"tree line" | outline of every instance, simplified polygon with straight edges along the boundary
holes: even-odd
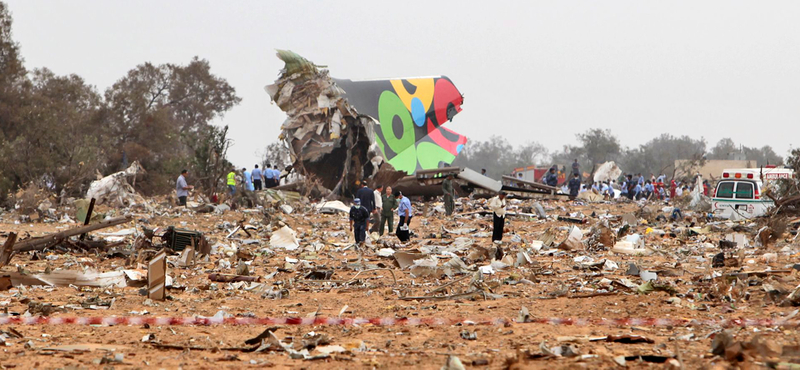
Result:
[[[102,93],[78,75],[57,75],[47,68],[26,69],[19,44],[12,39],[12,18],[6,3],[0,2],[0,197],[30,183],[69,196],[81,196],[95,176],[121,170],[134,161],[139,161],[148,172],[137,179],[137,190],[147,194],[161,193],[174,186],[174,181],[182,168],[189,168],[197,184],[212,190],[220,174],[231,167],[225,156],[230,141],[227,137],[227,127],[218,127],[210,124],[240,102],[235,90],[226,80],[212,74],[209,61],[196,57],[182,65],[168,63],[158,65],[147,62],[137,65]]]
[[[708,148],[704,138],[695,139],[685,135],[681,136],[662,134],[637,147],[623,147],[618,138],[609,130],[591,129],[576,135],[578,145],[566,145],[560,150],[550,151],[539,143],[531,142],[514,147],[504,137],[492,136],[484,141],[470,141],[452,165],[477,169],[486,169],[489,176],[495,178],[511,173],[516,168],[534,165],[544,167],[555,165],[561,168],[565,165],[569,170],[573,160],[578,159],[582,172],[593,173],[595,167],[607,161],[615,161],[622,170],[627,173],[664,174],[671,177],[675,169],[675,160],[689,160],[700,164],[703,160],[734,159],[737,154],[759,165],[773,164],[782,165],[784,160],[769,145],[759,148],[736,145],[732,139],[728,138],[721,139],[715,146]]]

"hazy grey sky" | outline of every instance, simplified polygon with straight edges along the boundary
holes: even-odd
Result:
[[[554,150],[575,142],[575,134],[596,127],[611,129],[625,146],[637,146],[661,133],[705,137],[711,147],[723,136],[747,146],[771,145],[783,156],[800,132],[800,1],[521,1],[517,2],[419,1],[326,1],[66,1],[7,0],[14,17],[14,38],[21,43],[27,68],[47,67],[59,74],[77,73],[102,92],[140,62],[187,64],[194,55],[209,60],[214,73],[228,80],[244,100],[224,117],[235,143],[229,154],[235,165],[251,167],[267,144],[275,141],[286,115],[271,103],[263,87],[273,82],[283,63],[275,57],[275,48],[290,49],[318,64],[328,65],[333,77],[356,79],[448,75],[465,96],[464,110],[447,126],[473,140],[496,134],[505,136],[513,145],[535,140]]]

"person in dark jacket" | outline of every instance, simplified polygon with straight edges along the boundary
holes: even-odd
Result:
[[[375,209],[374,191],[368,187],[366,181],[362,181],[362,187],[356,192],[355,197],[361,200],[361,206],[367,209],[368,213],[372,213]]]
[[[634,179],[633,175],[629,174],[627,180],[628,198],[632,200],[633,199],[635,194],[634,189],[636,185],[637,187],[637,179]]]
[[[568,187],[570,192],[568,197],[572,200],[574,200],[577,196],[580,190],[581,183],[579,174],[577,173],[573,173],[573,177],[568,183]]]
[[[489,200],[489,207],[492,211],[493,217],[493,228],[492,241],[501,244],[505,226],[506,204],[506,193],[501,191],[498,195]]]
[[[366,236],[366,230],[368,229],[369,221],[369,212],[361,204],[361,199],[356,198],[353,205],[350,210],[350,228],[354,233],[356,243],[361,243],[365,242]]]
[[[455,200],[455,192],[453,184],[453,174],[448,174],[448,175],[442,184],[442,188],[444,196],[444,204],[447,216],[451,216],[453,214],[455,205],[454,198]]]
[[[576,158],[572,164],[572,174],[578,174],[580,180],[580,166],[577,159]]]
[[[556,171],[556,167],[554,166],[552,167],[551,167],[546,175],[545,180],[545,184],[554,187],[558,185],[558,175]]]

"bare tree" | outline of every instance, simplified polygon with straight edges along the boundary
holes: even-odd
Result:
[[[266,166],[268,164],[273,166],[276,165],[280,167],[285,167],[293,163],[289,150],[285,142],[279,140],[268,145],[262,155],[262,165]]]

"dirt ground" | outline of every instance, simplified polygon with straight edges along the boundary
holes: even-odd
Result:
[[[405,246],[388,234],[360,251],[352,247],[346,213],[324,214],[316,212],[311,204],[295,203],[289,215],[274,207],[201,214],[154,201],[149,209],[114,210],[100,205],[98,211],[111,215],[134,214],[133,222],[91,233],[90,237],[101,241],[103,232],[173,226],[204,232],[215,252],[192,267],[177,267],[177,254],[169,257],[168,275],[174,279],[166,301],[149,300],[141,287],[17,286],[0,293],[0,304],[6,315],[41,315],[41,304],[51,304],[50,317],[97,316],[210,317],[216,315],[247,317],[375,317],[464,318],[470,320],[505,318],[515,321],[524,306],[532,318],[664,318],[710,320],[745,318],[790,319],[796,312],[789,297],[798,285],[797,258],[799,246],[789,231],[769,246],[754,246],[759,223],[706,222],[699,214],[672,222],[661,204],[649,204],[655,214],[642,214],[640,205],[633,203],[577,203],[555,200],[541,201],[548,219],[509,216],[501,252],[510,266],[495,263],[493,273],[477,270],[499,255],[491,242],[491,217],[470,213],[483,210],[484,200],[459,199],[455,218],[436,211],[441,203],[415,204],[414,238]],[[723,328],[713,325],[685,327],[649,326],[581,326],[516,323],[504,325],[474,325],[466,324],[437,326],[277,326],[273,335],[299,352],[305,346],[310,358],[296,358],[267,340],[250,345],[244,343],[268,328],[260,326],[128,326],[8,325],[0,327],[5,339],[0,365],[6,368],[242,368],[246,367],[440,369],[455,355],[466,368],[734,368],[791,367],[800,362],[800,336],[793,326],[728,328],[731,342],[722,346],[722,356],[711,354],[714,337],[722,338]],[[125,268],[145,271],[147,253],[135,250],[128,259],[102,250],[66,252],[51,250],[16,254],[2,272],[42,273],[57,269],[111,271]],[[606,221],[616,236],[623,226],[620,215],[636,213],[636,223],[626,233],[642,235],[652,254],[646,256],[614,253],[610,245],[595,246],[590,240],[591,229]],[[437,274],[456,255],[468,268],[447,270],[452,276],[420,276],[395,265],[395,257],[376,254],[384,247],[404,252],[428,251],[439,257],[437,266],[413,271]],[[0,231],[18,233],[21,240],[78,226],[74,223],[20,222],[16,212],[3,213]],[[727,267],[712,267],[712,258],[720,252],[719,241],[735,229],[747,236],[750,245],[727,251]],[[297,232],[300,248],[290,251],[269,245],[269,237],[283,223]],[[260,278],[258,283],[210,282],[209,273],[235,274],[239,260],[248,263],[249,274]],[[639,275],[626,275],[629,263],[658,274],[654,291],[639,291],[644,282]],[[582,248],[568,251],[557,246],[573,225],[583,229]],[[556,243],[537,251],[532,247],[549,227],[554,234]],[[648,342],[634,343],[603,340],[608,336],[642,336]],[[459,238],[472,239],[467,248],[453,252],[444,251]],[[526,211],[534,201],[510,201],[510,212]],[[331,278],[317,281],[305,275],[318,270],[333,270]],[[239,222],[254,227],[251,237],[241,231],[226,237]],[[768,271],[761,274],[729,279],[726,274],[745,271]],[[557,216],[584,216],[585,224],[556,220]],[[342,347],[326,356],[314,356],[332,345]],[[136,235],[125,238],[123,247],[133,248]],[[619,268],[603,268],[602,260],[612,260]],[[96,301],[112,301],[110,306],[90,307]],[[690,226],[710,226],[709,230],[690,231]],[[442,230],[466,229],[462,235]],[[239,252],[225,255],[225,247]]]

